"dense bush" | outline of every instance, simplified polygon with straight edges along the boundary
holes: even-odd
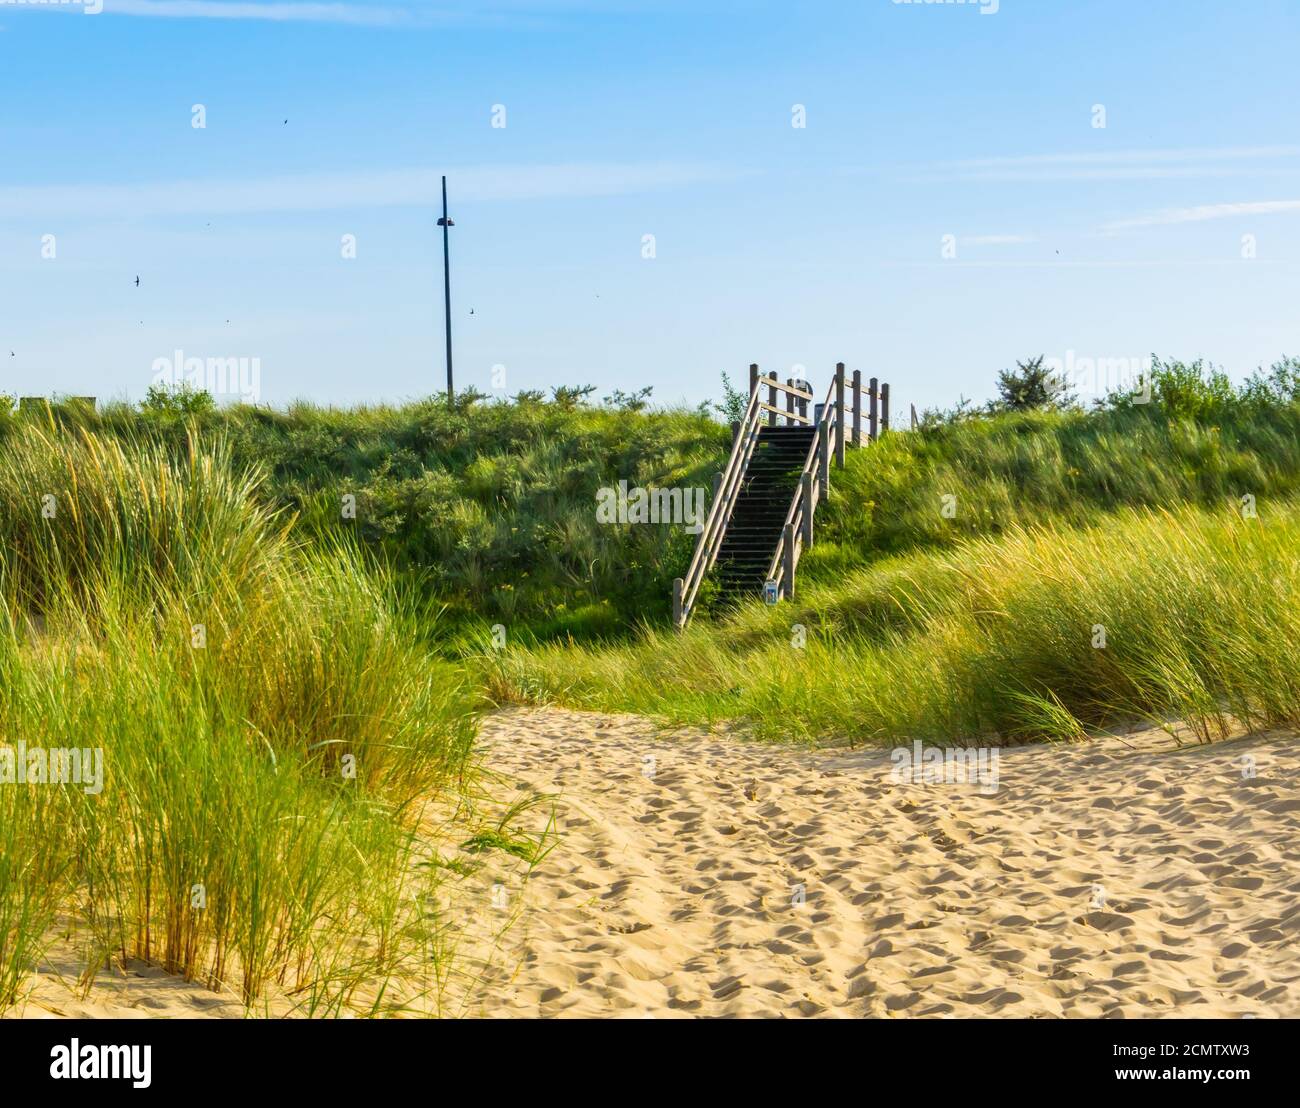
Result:
[[[695,622],[683,636],[665,629],[648,631],[633,643],[597,649],[581,645],[511,650],[479,660],[483,675],[497,699],[561,703],[588,709],[650,713],[680,723],[742,722],[761,737],[784,740],[900,743],[921,737],[940,743],[1031,738],[1077,739],[1091,729],[1132,723],[1188,724],[1201,739],[1219,738],[1238,727],[1300,727],[1300,673],[1294,649],[1300,625],[1300,507],[1283,500],[1250,517],[1232,509],[1122,510],[1095,527],[1015,526],[999,537],[974,540],[950,552],[916,552],[880,562],[823,585],[806,585],[793,604],[748,606],[723,623]]]
[[[286,518],[258,498],[258,474],[235,467],[227,450],[190,444],[174,458],[159,440],[136,442],[65,426],[50,418],[16,422],[0,443],[0,746],[10,760],[0,792],[0,1011],[14,1002],[56,921],[77,943],[87,981],[108,961],[137,957],[215,985],[232,983],[249,1006],[280,986],[307,1010],[348,1004],[362,982],[377,988],[415,962],[427,974],[417,897],[430,891],[413,862],[419,807],[458,785],[466,771],[479,699],[459,671],[426,650],[413,612],[383,573],[339,545],[303,546],[288,535]],[[98,787],[14,788],[15,740],[33,749],[100,750]]]
[[[1300,364],[1289,358],[1234,388],[1222,373],[1199,363],[1155,362],[1149,395],[1115,394],[1096,408],[975,414],[962,410],[931,419],[915,433],[889,435],[869,450],[849,451],[845,471],[832,473],[830,509],[818,517],[819,541],[800,571],[805,576],[830,578],[845,568],[868,564],[881,555],[922,548],[949,547],[975,537],[1000,533],[1012,526],[1055,522],[1084,527],[1123,507],[1171,508],[1186,503],[1217,507],[1251,495],[1259,500],[1300,493]]]
[[[213,408],[194,394],[156,393],[138,407],[110,403],[97,414],[68,403],[0,422],[0,436],[21,425],[40,421],[53,438],[87,432],[112,439],[155,444],[171,457],[184,457],[194,443],[221,443],[234,468],[263,471],[257,494],[270,509],[282,509],[300,538],[329,544],[348,539],[416,584],[428,601],[447,609],[443,623],[467,626],[505,622],[513,631],[534,634],[622,632],[640,620],[662,619],[669,610],[672,579],[684,570],[695,541],[680,525],[602,525],[596,518],[597,490],[626,481],[630,487],[690,486],[709,490],[729,447],[729,431],[700,411],[644,411],[645,394],[611,396],[611,407],[593,407],[582,402],[589,389],[566,387],[548,401],[536,394],[490,404],[468,394],[450,406],[440,397],[403,405],[335,409],[297,403],[284,412],[248,406]]]

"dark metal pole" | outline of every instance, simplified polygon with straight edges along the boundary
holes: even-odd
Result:
[[[451,316],[449,261],[449,228],[455,224],[448,217],[446,179],[445,174],[442,178],[442,203],[443,213],[442,218],[438,221],[443,230],[444,254],[445,323],[446,335],[447,395],[450,405],[454,397],[452,355]]]

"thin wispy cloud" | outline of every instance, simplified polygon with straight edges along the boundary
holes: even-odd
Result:
[[[948,164],[957,167],[971,167],[1036,166],[1060,164],[1101,164],[1135,162],[1146,163],[1231,160],[1300,157],[1300,145],[1272,145],[1245,147],[1210,147],[1147,149],[1040,154],[958,160]]]
[[[353,208],[432,206],[439,194],[441,170],[420,167],[368,173],[317,173],[242,179],[171,180],[137,184],[97,183],[0,187],[0,219],[41,217],[98,218],[111,219],[213,213],[223,214],[320,211]],[[742,173],[707,163],[578,163],[450,168],[446,170],[461,203],[610,196],[733,180]]]
[[[448,27],[490,29],[507,26],[513,29],[541,28],[553,24],[554,18],[566,14],[571,6],[563,0],[543,0],[536,4],[522,0],[363,0],[10,0],[10,5],[0,7],[2,11],[106,15],[172,21],[216,20],[292,24],[330,24],[359,27],[415,29]]]
[[[960,237],[959,241],[961,245],[972,246],[992,246],[1028,244],[1037,241],[1033,236],[1018,234],[986,234]]]
[[[655,9],[651,0],[96,0],[107,14],[170,20],[221,20],[328,24],[403,28],[462,27],[527,29],[554,26],[556,18],[601,12],[624,13]],[[77,10],[52,3],[43,10]]]
[[[1300,145],[1265,145],[1236,147],[1197,147],[1049,153],[962,159],[916,168],[907,179],[918,183],[938,183],[950,181],[1009,183],[1119,181],[1263,176],[1300,173]]]
[[[277,22],[303,22],[382,26],[411,22],[414,11],[398,5],[282,0],[102,0],[107,14],[154,18],[193,19],[255,20]]]
[[[1032,183],[1106,182],[1241,178],[1253,178],[1300,174],[1300,165],[1291,168],[1263,167],[1191,166],[1121,166],[1023,170],[993,170],[967,173],[956,177],[930,175],[910,179],[932,183],[949,181],[999,183]]]
[[[1113,234],[1126,230],[1191,223],[1248,216],[1262,216],[1300,211],[1300,200],[1271,200],[1262,201],[1212,204],[1166,209],[1105,224],[1101,229],[1103,234]]]

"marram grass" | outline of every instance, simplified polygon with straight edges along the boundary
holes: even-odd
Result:
[[[692,556],[693,537],[679,528],[601,524],[595,516],[598,489],[617,485],[710,488],[713,476],[725,463],[729,442],[728,428],[698,411],[626,411],[534,399],[473,404],[464,395],[451,406],[440,396],[408,403],[338,409],[298,403],[283,411],[244,405],[212,408],[187,417],[146,405],[105,404],[98,411],[74,404],[7,417],[0,399],[0,443],[38,427],[51,445],[47,457],[23,452],[23,464],[43,474],[64,470],[63,450],[100,455],[112,469],[113,443],[144,448],[148,459],[187,455],[197,426],[209,437],[219,436],[229,468],[213,457],[213,477],[235,480],[244,467],[255,466],[267,476],[255,489],[259,501],[295,513],[294,534],[315,542],[347,533],[413,583],[429,602],[446,608],[441,623],[458,623],[470,631],[499,622],[527,623],[533,635],[610,633],[649,613],[668,617],[672,582]],[[163,518],[172,508],[150,481],[145,500],[131,510]],[[344,496],[353,497],[356,513],[345,521],[340,510]]]
[[[648,628],[633,645],[512,648],[479,657],[477,665],[497,701],[556,702],[582,708],[641,712],[680,722],[741,721],[763,738],[881,744],[923,738],[938,742],[1078,737],[1087,730],[1133,722],[1186,722],[1207,739],[1234,727],[1300,726],[1300,668],[1293,645],[1300,640],[1300,507],[1286,502],[1259,504],[1256,518],[1245,518],[1240,508],[1120,511],[1091,528],[1013,526],[1001,537],[976,540],[948,552],[905,555],[856,572],[838,585],[805,588],[797,601],[770,609],[750,604],[726,622],[695,622],[684,635]]]
[[[406,970],[446,983],[455,936],[425,912],[439,866],[414,828],[425,800],[464,787],[479,687],[496,699],[636,711],[679,722],[741,722],[766,739],[855,742],[1069,739],[1128,721],[1188,722],[1207,739],[1230,727],[1300,726],[1300,674],[1292,652],[1300,622],[1300,466],[1295,403],[1241,404],[1208,411],[1149,410],[1002,416],[891,436],[839,470],[794,602],[769,610],[754,604],[678,635],[662,627],[668,582],[689,555],[689,536],[595,527],[593,490],[614,478],[704,485],[725,449],[726,431],[688,414],[588,413],[526,403],[452,412],[437,404],[356,412],[237,410],[209,417],[206,438],[188,421],[154,422],[119,408],[66,420],[0,419],[0,745],[103,748],[106,787],[94,796],[69,787],[0,787],[0,1008],[15,1001],[54,924],[78,937],[87,981],[106,962],[137,956],[238,992],[255,1012],[273,995],[312,1015],[393,1008]],[[428,619],[398,599],[387,563],[453,609],[463,646],[481,639],[467,667],[435,660]],[[563,628],[617,642],[529,646]],[[338,497],[356,490],[363,527],[341,524]],[[503,621],[508,647],[497,654],[473,629]],[[955,518],[938,512],[944,496],[955,496]],[[627,638],[635,614],[649,625]]]
[[[78,937],[87,982],[108,961],[140,957],[197,980],[234,987],[253,1011],[274,990],[289,1005],[330,1012],[382,991],[382,983],[422,955],[417,906],[430,892],[413,831],[420,804],[464,774],[473,734],[476,696],[458,671],[420,647],[411,616],[394,598],[384,574],[345,549],[299,549],[288,538],[286,521],[256,502],[257,474],[236,472],[224,447],[193,444],[180,453],[87,435],[57,437],[30,426],[4,441],[0,462],[0,747],[102,749],[103,789],[94,795],[75,785],[0,783],[0,1009],[16,1001],[54,923]]]

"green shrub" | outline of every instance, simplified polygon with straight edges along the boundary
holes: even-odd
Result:
[[[234,983],[250,1006],[274,987],[337,1006],[363,986],[378,988],[420,956],[417,897],[424,892],[413,855],[419,807],[455,786],[466,770],[478,699],[459,670],[429,654],[416,612],[382,570],[342,543],[304,549],[287,536],[288,518],[258,499],[258,473],[234,469],[226,446],[197,444],[176,458],[158,441],[134,443],[84,432],[72,436],[26,420],[0,443],[0,746],[102,749],[105,787],[95,795],[73,786],[0,787],[0,1009],[13,1002],[57,915],[63,915],[85,954],[87,976],[111,958],[139,957],[211,984]]]
[[[1076,737],[1086,729],[1133,722],[1188,723],[1203,738],[1215,738],[1235,727],[1300,727],[1300,676],[1292,645],[1300,633],[1300,510],[1294,502],[1269,503],[1252,519],[1230,509],[1122,510],[1094,528],[1012,527],[1001,537],[976,540],[950,552],[912,553],[861,570],[833,585],[805,586],[796,602],[771,609],[750,604],[724,622],[696,622],[682,635],[654,628],[629,645],[518,648],[480,658],[479,670],[496,699],[562,703],[588,709],[644,712],[675,722],[741,721],[765,738],[829,742],[968,741]]]

